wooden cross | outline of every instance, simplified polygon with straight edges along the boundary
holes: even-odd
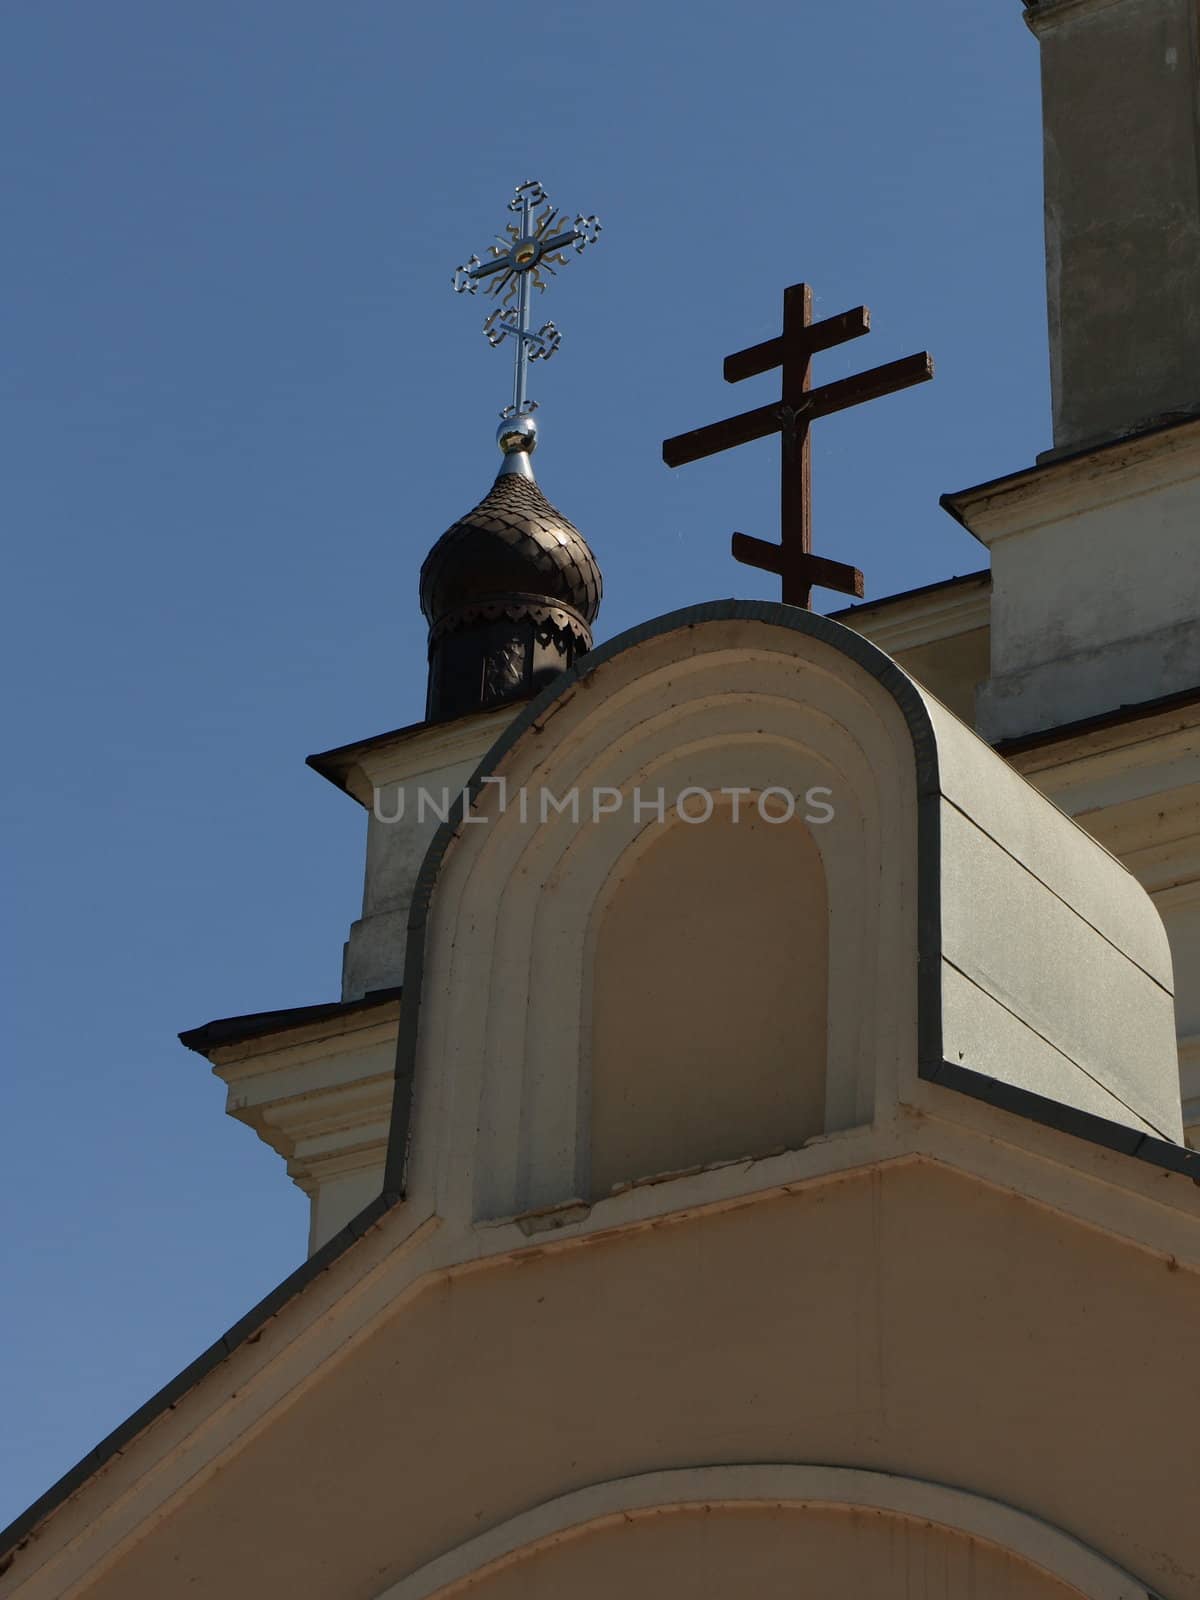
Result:
[[[800,283],[785,289],[782,335],[726,357],[724,379],[732,383],[782,367],[782,400],[664,441],[661,454],[668,467],[676,467],[776,433],[781,433],[781,502],[779,545],[738,532],[732,534],[731,551],[737,561],[778,574],[782,581],[783,602],[808,608],[813,584],[861,597],[864,593],[863,575],[857,568],[812,554],[811,469],[810,425],[814,420],[933,378],[933,359],[926,351],[817,388],[811,386],[812,355],[870,332],[870,312],[863,306],[813,324],[811,286]]]

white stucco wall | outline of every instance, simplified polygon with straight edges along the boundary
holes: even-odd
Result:
[[[1195,531],[1200,521],[1200,424],[1188,423],[1157,434],[957,497],[970,529],[990,549],[992,562],[991,675],[979,692],[977,730],[989,741],[1021,736],[1183,690],[1200,683],[1200,588],[1195,559]]]

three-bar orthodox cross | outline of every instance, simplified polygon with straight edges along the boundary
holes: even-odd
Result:
[[[528,361],[551,358],[561,343],[561,333],[551,320],[535,331],[530,326],[531,289],[546,290],[544,272],[554,276],[556,267],[568,265],[569,258],[562,251],[571,246],[577,254],[596,241],[602,227],[596,217],[579,215],[569,222],[550,202],[539,181],[529,181],[518,186],[507,208],[517,216],[489,248],[490,259],[482,262],[475,254],[453,273],[454,291],[475,294],[482,284],[488,294],[500,298],[500,304],[487,318],[482,329],[494,348],[510,336],[515,340],[513,402],[500,413],[505,420],[529,415],[538,405],[526,395]]]
[[[782,400],[664,441],[661,455],[668,466],[676,467],[777,432],[781,435],[781,505],[779,545],[735,531],[731,543],[735,560],[777,574],[782,579],[782,600],[790,604],[809,607],[814,584],[861,598],[864,592],[863,573],[854,567],[812,554],[811,467],[810,426],[817,419],[930,379],[934,375],[932,358],[926,351],[814,389],[811,382],[812,356],[870,331],[870,314],[864,306],[816,323],[812,322],[812,289],[803,283],[785,289],[782,335],[726,357],[723,376],[731,383],[782,367]]]

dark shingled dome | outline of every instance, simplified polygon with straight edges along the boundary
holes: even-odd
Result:
[[[603,581],[593,554],[579,531],[549,503],[536,484],[529,461],[537,433],[527,418],[502,430],[505,463],[486,497],[441,536],[424,562],[420,578],[420,605],[429,625],[429,671],[426,716],[431,722],[532,698],[592,647],[591,625],[599,609]]]
[[[515,473],[501,473],[482,502],[443,533],[422,565],[420,579],[420,605],[431,627],[456,613],[478,607],[491,608],[508,597],[522,597],[572,609],[589,625],[596,617],[602,593],[601,574],[591,550],[579,531],[547,501],[534,479]]]

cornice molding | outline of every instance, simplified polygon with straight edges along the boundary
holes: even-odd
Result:
[[[1074,456],[1051,461],[941,497],[939,504],[986,547],[1009,535],[1028,533],[1044,525],[1101,507],[1108,507],[1200,476],[1200,418],[1191,418]]]
[[[1025,0],[1025,23],[1038,38],[1064,21],[1078,16],[1099,12],[1121,4],[1123,0]]]
[[[373,804],[373,785],[406,780],[480,758],[524,707],[522,702],[442,722],[422,722],[309,756],[305,763],[369,810]]]
[[[990,581],[984,574],[977,584],[899,600],[894,607],[883,606],[860,615],[850,614],[844,618],[845,624],[891,655],[988,627],[990,623],[991,600]]]

